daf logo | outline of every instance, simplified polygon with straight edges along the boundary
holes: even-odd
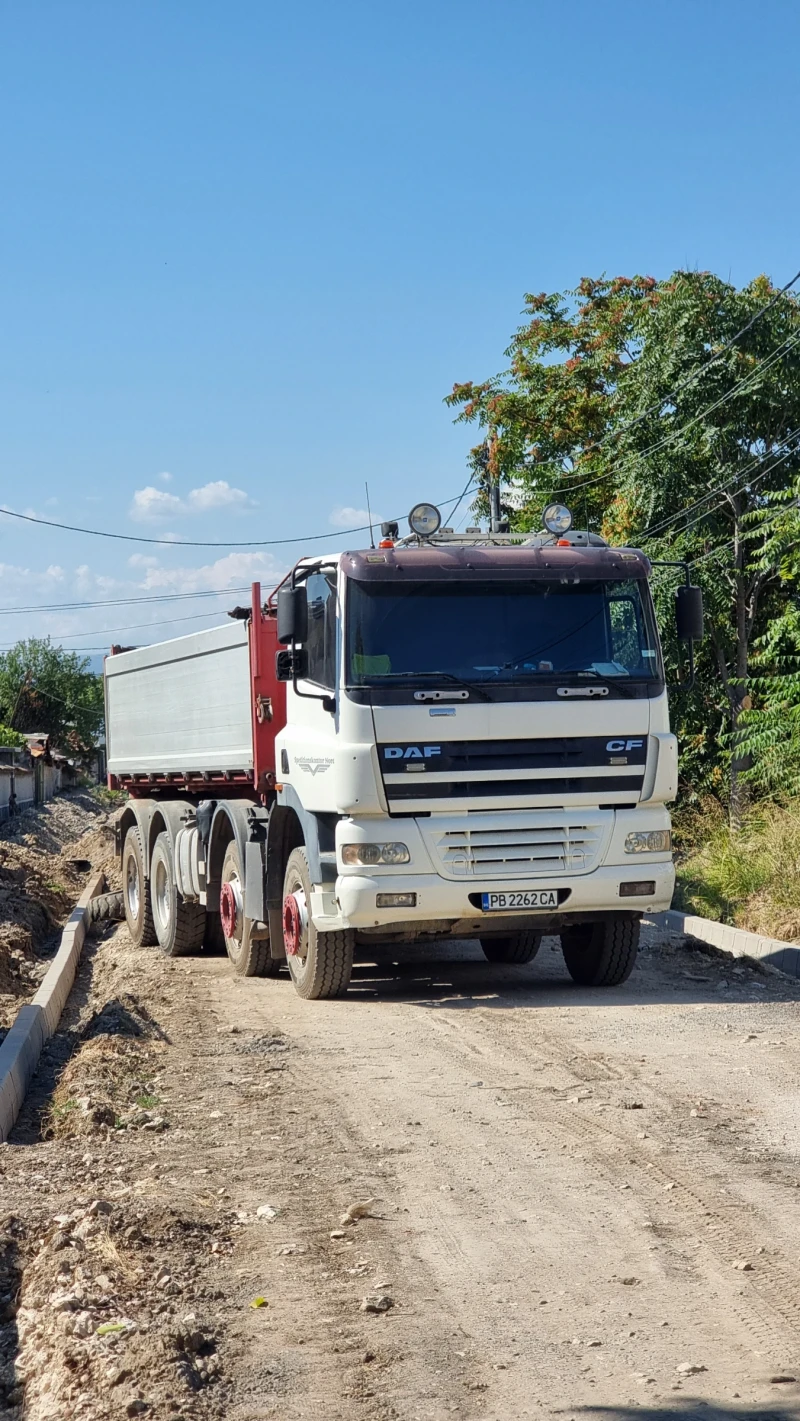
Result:
[[[629,751],[642,747],[644,743],[642,739],[618,739],[607,742],[606,747],[606,751],[610,753],[617,753],[625,751]]]
[[[384,753],[385,759],[403,759],[407,760],[416,759],[422,760],[441,755],[441,746],[435,745],[415,746],[405,746],[385,747]]]

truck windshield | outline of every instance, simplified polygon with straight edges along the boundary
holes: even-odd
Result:
[[[346,655],[349,686],[390,684],[394,679],[430,678],[438,674],[474,683],[539,681],[567,676],[661,680],[662,670],[649,588],[638,581],[565,583],[541,581],[451,581],[438,583],[410,582],[402,588],[383,582],[349,582]]]

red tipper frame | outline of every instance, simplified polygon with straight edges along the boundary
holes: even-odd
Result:
[[[252,612],[249,625],[253,743],[253,780],[256,791],[263,797],[273,788],[276,778],[276,762],[275,739],[286,723],[286,685],[276,679],[275,660],[278,649],[276,608],[262,606],[260,582],[252,585]]]

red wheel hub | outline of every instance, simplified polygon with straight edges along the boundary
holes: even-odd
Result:
[[[303,927],[300,905],[295,894],[290,894],[285,897],[283,907],[283,927],[284,943],[287,956],[293,956],[298,954],[300,949]]]
[[[230,939],[235,937],[237,925],[237,905],[235,893],[232,883],[227,882],[223,884],[220,896],[220,914],[223,931],[225,936]]]

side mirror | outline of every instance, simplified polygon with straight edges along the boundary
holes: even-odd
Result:
[[[308,633],[308,611],[307,590],[304,585],[296,587],[286,586],[280,589],[277,596],[277,640],[282,644],[306,642]]]
[[[677,633],[679,640],[686,642],[701,642],[704,635],[704,615],[702,590],[698,586],[682,585],[677,589],[675,609]]]
[[[303,679],[308,675],[308,652],[302,648],[297,648],[293,650],[284,650],[276,653],[276,680],[284,682],[292,682],[294,678]]]

